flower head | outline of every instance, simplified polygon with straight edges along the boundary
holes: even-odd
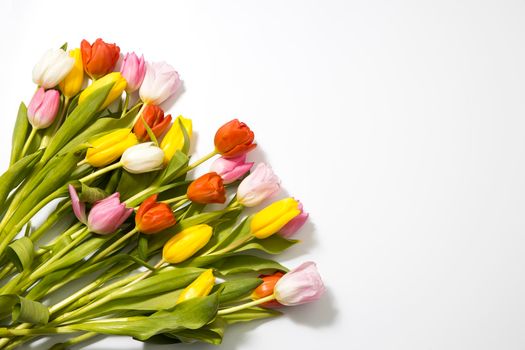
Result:
[[[73,58],[68,55],[63,49],[50,49],[44,53],[44,54],[34,67],[32,74],[33,82],[43,88],[48,89],[56,86],[66,77],[73,67],[75,62]]]
[[[146,142],[130,147],[124,151],[121,158],[121,162],[125,170],[131,173],[137,174],[149,172],[161,169],[163,166],[164,152],[152,142]]]
[[[287,238],[292,236],[294,234],[304,225],[308,218],[309,214],[304,211],[302,203],[298,201],[298,209],[300,210],[300,214],[295,217],[279,230],[279,234],[282,236]]]
[[[192,134],[192,119],[185,118],[181,115],[176,118],[173,124],[162,140],[160,147],[162,148],[165,154],[165,158],[164,161],[166,165],[169,162],[177,151],[183,148],[185,139],[182,128],[183,126],[189,138],[191,138]]]
[[[192,182],[188,187],[187,191],[187,195],[190,200],[194,202],[203,204],[220,203],[224,203],[226,199],[225,194],[225,190],[222,179],[217,173],[211,172],[201,176]]]
[[[171,121],[171,115],[165,116],[163,110],[159,106],[153,105],[146,105],[141,115],[141,118],[138,119],[134,126],[133,131],[136,134],[138,139],[142,141],[149,141],[150,139],[145,126],[144,123],[145,122],[157,138],[160,137],[169,126]]]
[[[270,166],[260,162],[255,168],[253,172],[249,175],[239,184],[237,192],[237,200],[245,206],[250,207],[256,206],[277,193],[280,188],[280,179],[275,175]]]
[[[280,231],[284,226],[301,213],[299,206],[299,202],[292,198],[285,198],[271,204],[255,214],[253,216],[250,224],[251,234],[257,238],[262,239],[266,238]]]
[[[136,226],[139,231],[146,234],[153,234],[162,231],[176,224],[176,218],[169,205],[165,203],[157,202],[157,194],[154,194],[145,200],[139,207],[135,217]]]
[[[105,100],[99,109],[102,110],[118,98],[121,97],[122,93],[126,87],[126,81],[119,72],[114,72],[108,74],[101,78],[95,81],[84,90],[82,92],[79,97],[79,104],[83,103],[86,99],[89,96],[96,91],[104,87],[109,84],[112,84],[112,87],[107,96]]]
[[[126,92],[131,93],[139,89],[143,81],[146,72],[146,68],[145,61],[143,55],[139,58],[133,51],[132,53],[128,53],[124,56],[121,68],[120,69],[122,76],[126,79],[127,83]]]
[[[173,236],[164,246],[162,255],[164,260],[167,262],[175,264],[185,261],[196,253],[207,244],[212,236],[213,231],[211,226],[204,224],[200,224],[187,228]]]
[[[86,162],[95,167],[102,167],[111,163],[119,158],[124,152],[128,148],[138,143],[136,136],[132,133],[130,129],[118,129],[98,138],[91,142],[86,154]]]
[[[84,69],[89,76],[96,79],[111,72],[119,58],[120,54],[120,48],[115,44],[110,44],[103,41],[103,40],[99,38],[91,45],[87,40],[82,40],[81,45],[82,57]]]
[[[274,294],[277,301],[282,304],[288,306],[297,305],[317,300],[323,295],[326,290],[316,266],[316,264],[312,262],[306,262],[284,275],[276,284],[274,290]]]
[[[54,121],[59,109],[60,101],[60,96],[58,90],[49,90],[45,91],[41,86],[37,91],[29,103],[27,111],[27,116],[30,123],[35,129],[44,129],[50,126]]]
[[[78,48],[69,52],[69,56],[74,59],[74,64],[71,70],[59,84],[60,89],[65,97],[71,98],[76,95],[81,90],[84,80],[84,72],[82,60],[81,50]]]
[[[255,148],[256,144],[253,143],[254,139],[254,134],[246,124],[235,119],[220,127],[217,131],[214,140],[216,150],[224,157],[230,158],[239,156],[248,152]]]
[[[165,62],[157,62],[149,63],[148,61],[145,76],[139,91],[140,97],[145,104],[159,105],[178,90],[182,84],[178,74],[173,67]]]
[[[200,297],[207,296],[213,288],[215,282],[215,278],[212,269],[207,269],[189,285],[182,291],[177,300],[176,304],[183,302],[196,297]]]
[[[229,184],[237,180],[249,172],[252,167],[254,163],[252,162],[246,162],[246,155],[244,154],[237,157],[231,158],[227,158],[221,157],[215,160],[212,164],[210,170],[220,175],[223,180],[225,184]]]

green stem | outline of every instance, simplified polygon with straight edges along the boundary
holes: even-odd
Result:
[[[87,182],[101,175],[111,171],[119,168],[123,165],[119,162],[118,162],[103,168],[102,168],[84,177],[79,180],[81,182]]]
[[[66,326],[61,327],[37,328],[32,329],[0,328],[0,336],[3,337],[29,336],[40,335],[49,335],[56,334],[73,333],[80,332],[80,331],[72,329]]]
[[[219,153],[217,151],[216,149],[211,152],[195,162],[191,164],[186,168],[184,169],[183,173],[186,172],[188,172],[192,170],[201,164],[208,160]]]
[[[92,263],[96,263],[108,255],[113,252],[114,249],[118,247],[124,242],[130,238],[136,233],[138,232],[136,227],[129,232],[125,235],[121,237],[107,248],[96,256],[94,258],[92,262]]]
[[[24,156],[28,150],[32,142],[34,137],[36,134],[38,130],[38,129],[34,128],[33,126],[30,134],[25,143],[21,153],[20,155],[20,159],[24,157]]]
[[[125,100],[123,108],[121,115],[121,119],[125,115],[129,104],[130,97],[129,93],[126,92],[125,95]]]
[[[169,203],[174,203],[178,202],[182,200],[186,200],[187,199],[187,195],[182,195],[177,197],[176,197],[166,200],[162,201],[162,203],[171,204]]]
[[[268,296],[255,300],[254,301],[239,305],[234,307],[228,308],[221,310],[219,310],[217,314],[219,315],[223,315],[232,313],[241,310],[254,306],[255,306],[271,301],[275,299],[275,297],[273,294]]]

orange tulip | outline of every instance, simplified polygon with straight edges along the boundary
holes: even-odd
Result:
[[[224,157],[229,158],[239,156],[248,152],[257,146],[253,142],[254,138],[254,134],[246,124],[235,119],[221,126],[216,133],[214,141],[216,150]]]
[[[91,46],[87,40],[82,40],[81,45],[82,58],[84,69],[89,76],[96,79],[109,73],[112,72],[115,65],[119,58],[120,52],[120,48],[115,44],[111,44],[105,43],[102,39],[98,38]]]
[[[264,282],[258,286],[253,292],[251,296],[253,300],[262,299],[260,298],[266,297],[273,294],[274,292],[275,285],[284,274],[281,272],[277,272],[272,275],[263,275],[259,276]],[[275,300],[273,300],[262,304],[259,306],[268,307],[278,307],[283,306]]]
[[[153,234],[161,231],[175,225],[176,219],[170,207],[165,203],[156,202],[158,194],[154,194],[148,198],[140,205],[135,218],[136,227],[141,232],[145,234]]]
[[[164,116],[164,111],[159,107],[155,105],[147,105],[144,110],[141,116],[137,121],[134,126],[133,131],[137,137],[140,141],[145,142],[151,140],[144,125],[144,121],[151,129],[156,138],[160,137],[170,124],[172,118],[171,115]],[[142,118],[144,118],[143,122]]]
[[[189,186],[187,192],[187,196],[190,200],[194,202],[203,204],[218,203],[224,203],[226,199],[225,194],[225,190],[222,178],[218,174],[214,172],[209,173],[205,174],[193,181]]]

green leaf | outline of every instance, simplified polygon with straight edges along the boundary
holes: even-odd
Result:
[[[43,151],[39,151],[31,154],[19,160],[11,166],[9,168],[5,173],[0,176],[0,205],[4,203],[7,197],[12,190],[20,184],[33,169],[38,162]]]
[[[42,298],[47,295],[49,288],[54,285],[62,281],[70,275],[71,271],[68,269],[64,269],[62,270],[56,271],[45,275],[39,282],[35,284],[33,288],[31,288],[26,297],[31,300],[37,300]]]
[[[7,249],[7,254],[9,259],[15,266],[19,272],[23,271],[30,267],[34,257],[34,249],[33,242],[27,237],[23,237],[15,241],[10,244]]]
[[[139,258],[144,259],[142,260],[147,260],[148,254],[148,237],[145,235],[141,234],[140,236],[139,234],[138,245],[137,249]]]
[[[81,191],[79,195],[79,198],[81,202],[93,203],[108,197],[109,194],[107,193],[103,190],[99,188],[95,187],[91,187],[85,184],[85,183],[81,183]]]
[[[273,260],[251,255],[235,255],[223,258],[212,265],[214,268],[218,269],[221,274],[226,275],[251,272],[275,271],[276,270],[286,272],[289,270],[279,263]]]
[[[217,345],[221,344],[227,324],[222,318],[216,318],[213,323],[208,324],[201,328],[192,330],[193,329],[187,329],[182,331],[170,333],[168,334],[176,337],[185,343],[193,343],[196,341],[204,342],[212,344]]]
[[[179,304],[171,311],[159,311],[149,316],[139,316],[123,318],[99,320],[95,321],[69,325],[68,328],[105,334],[132,336],[140,340],[146,340],[157,334],[181,331],[185,329],[199,329],[208,323],[215,317],[218,306],[218,294],[215,293],[209,296],[193,298]]]
[[[11,152],[10,165],[16,163],[20,158],[21,152],[28,136],[28,132],[30,128],[27,116],[27,108],[23,102],[21,102],[18,112],[17,117],[13,131],[12,138],[12,147]]]
[[[190,138],[186,129],[181,119],[177,119],[183,135],[184,143],[181,152],[185,154],[186,155],[188,155],[190,147]]]
[[[120,178],[116,191],[120,193],[122,201],[130,198],[134,195],[149,187],[158,175],[160,173],[157,171],[139,174],[133,174],[123,171]]]
[[[235,248],[235,252],[239,252],[253,249],[256,250],[260,250],[270,254],[279,254],[290,247],[299,242],[299,240],[293,240],[287,239],[277,234],[276,234],[264,239],[254,239],[236,249]]]
[[[229,251],[239,245],[239,242],[243,242],[250,237],[251,233],[250,228],[251,217],[247,217],[242,220],[235,228],[225,228],[217,233],[218,235],[216,238],[215,245],[208,250],[212,251]]]
[[[3,295],[0,295],[0,304],[2,311],[12,309],[12,318],[14,322],[26,322],[34,324],[46,324],[49,319],[49,312],[47,307],[38,302],[21,297],[15,294],[7,294]]]
[[[179,173],[188,165],[189,158],[181,151],[177,151],[172,158],[162,173],[159,178],[159,185],[169,184],[174,181],[183,174]]]
[[[261,319],[278,316],[282,314],[281,312],[273,309],[269,309],[257,307],[251,307],[228,314],[219,316],[229,324],[232,324],[240,322],[246,322],[254,320]]]
[[[41,162],[46,162],[79,133],[83,129],[89,125],[93,124],[93,120],[96,115],[99,108],[103,103],[108,95],[114,84],[110,83],[96,90],[74,109],[54,136],[46,149]]]
[[[243,298],[252,293],[252,291],[260,285],[263,281],[258,278],[241,278],[227,281],[215,286],[214,288],[222,287],[223,289],[220,295],[219,299],[219,303],[222,304],[238,300]]]
[[[68,43],[66,42],[59,48],[65,51],[67,51]]]

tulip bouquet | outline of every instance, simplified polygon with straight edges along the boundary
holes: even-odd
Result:
[[[279,307],[296,305],[318,299],[325,290],[314,263],[306,262],[291,270],[270,258],[298,243],[291,237],[309,218],[298,200],[289,197],[266,204],[280,189],[280,181],[268,165],[249,162],[246,157],[255,147],[254,134],[246,124],[234,119],[219,127],[214,138],[215,148],[202,159],[192,160],[189,153],[193,127],[190,118],[168,116],[159,105],[178,90],[182,84],[178,74],[169,64],[148,62],[134,53],[121,56],[119,47],[97,39],[92,45],[84,39],[79,48],[67,51],[67,45],[47,51],[33,69],[33,81],[38,86],[28,106],[21,102],[14,129],[9,169],[0,177],[0,349],[13,349],[43,336],[67,334],[68,339],[54,345],[51,349],[64,349],[99,335],[125,335],[144,342],[170,343],[195,342],[220,343],[226,327],[231,324],[280,315]],[[36,227],[30,222],[43,207],[52,208],[45,221]],[[195,179],[193,170],[215,157],[207,173]],[[246,208],[262,207],[253,214],[248,214]]]

